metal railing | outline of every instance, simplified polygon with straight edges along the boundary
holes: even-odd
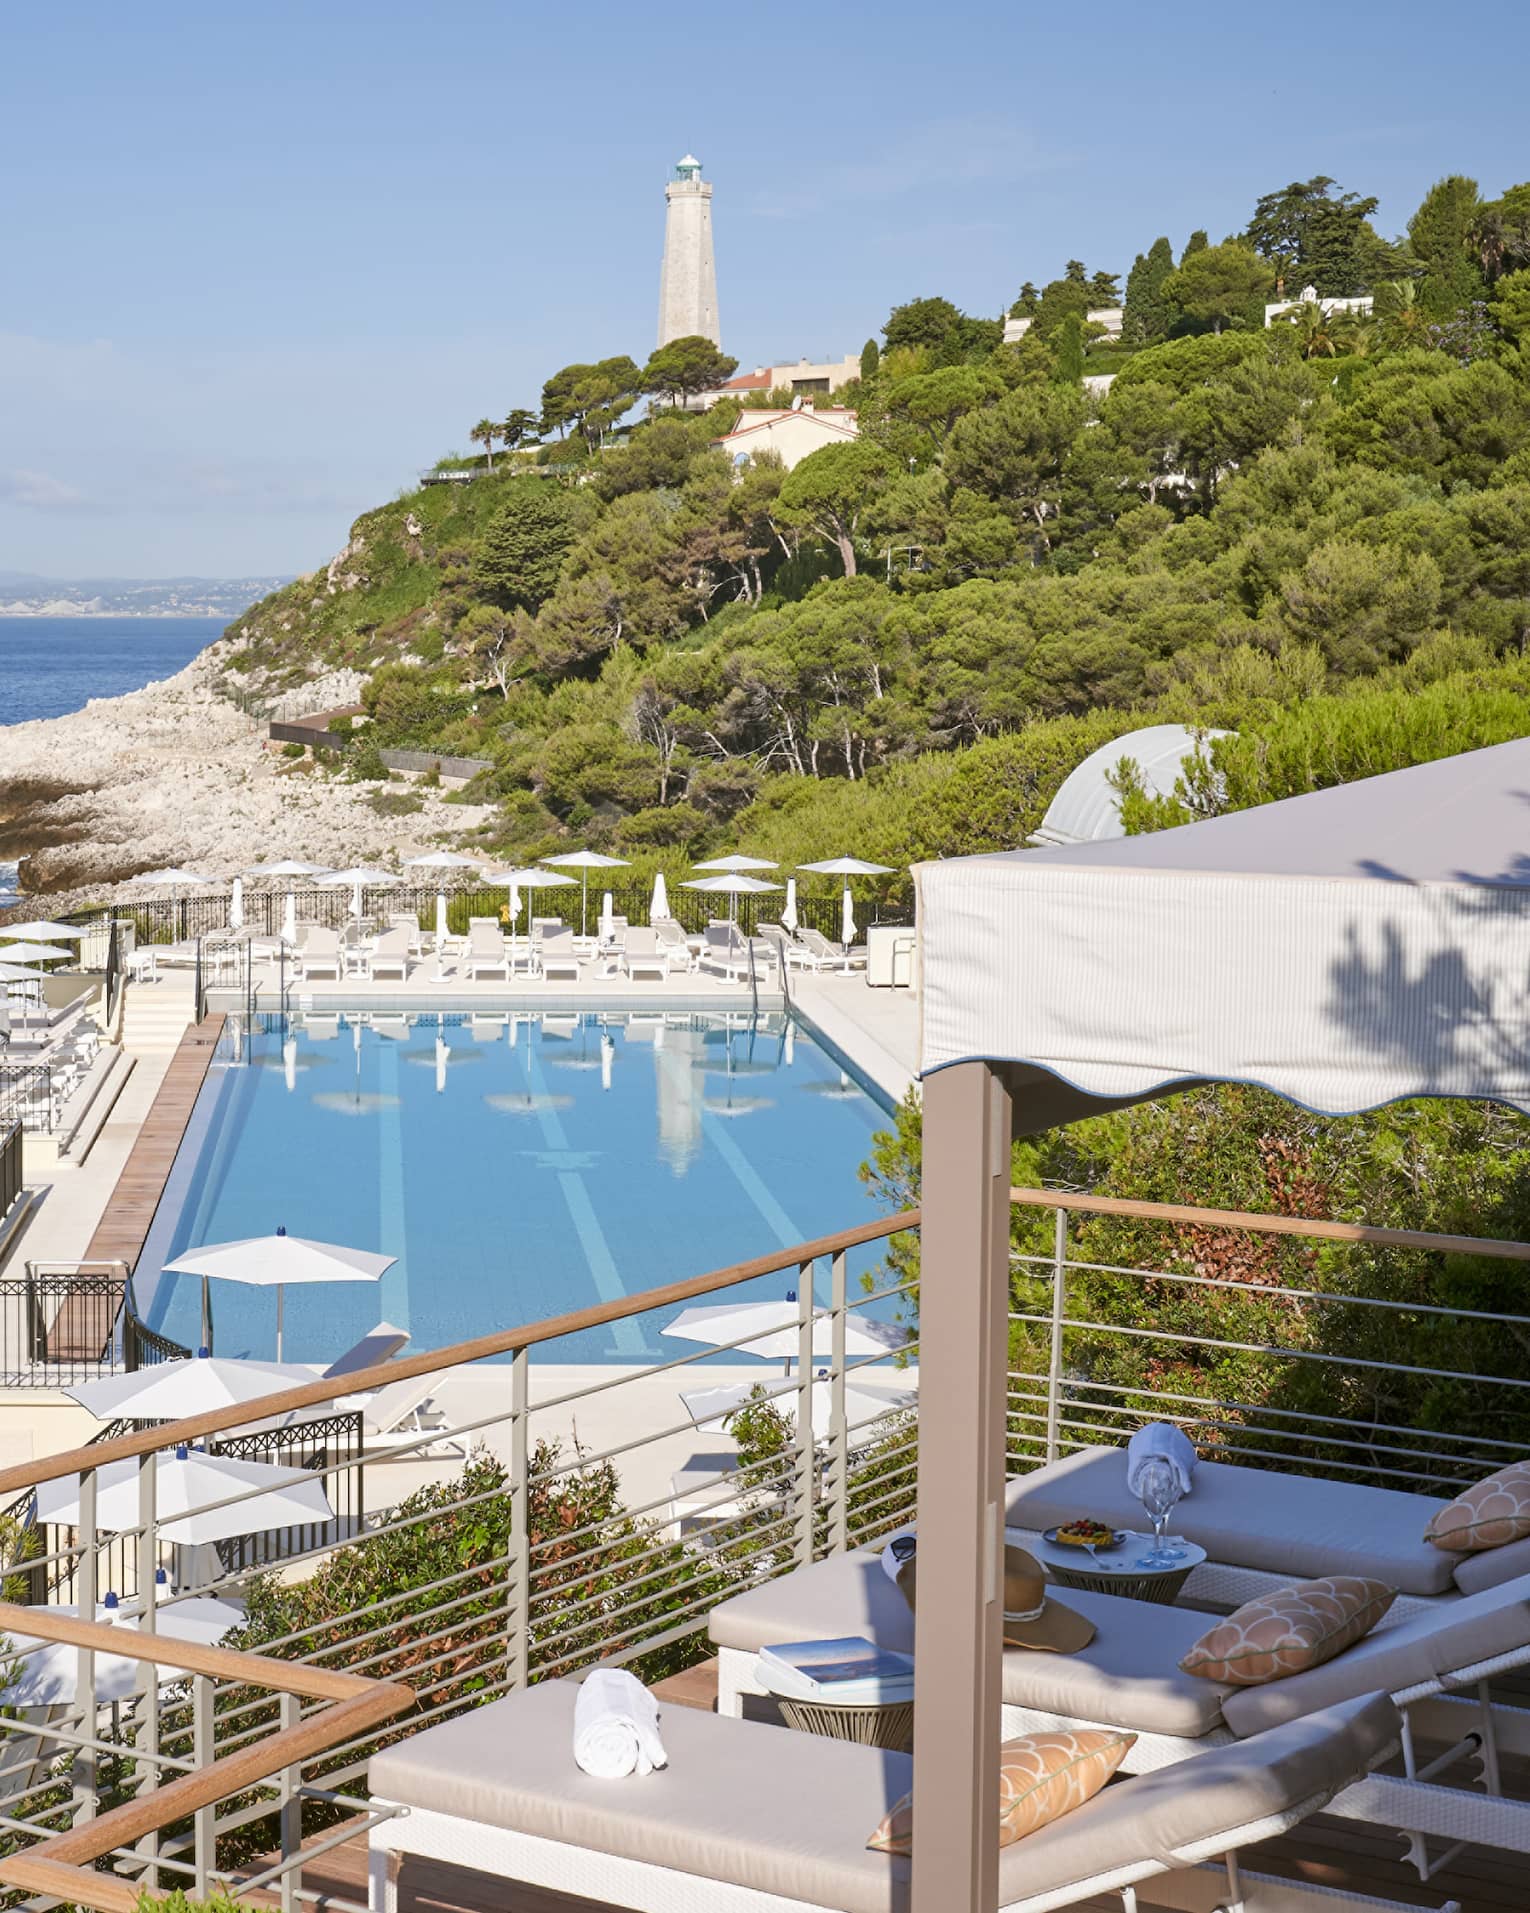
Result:
[[[275,1848],[259,1879],[299,1902],[303,1857],[367,1828],[366,1763],[377,1746],[532,1682],[608,1660],[655,1678],[703,1655],[709,1612],[733,1591],[886,1533],[912,1517],[916,1484],[917,1341],[852,1356],[918,1302],[901,1254],[920,1221],[914,1210],[650,1292],[433,1351],[0,1472],[0,1495],[78,1475],[81,1531],[46,1534],[28,1572],[46,1571],[87,1611],[114,1574],[145,1587],[165,1553],[151,1456],[174,1445],[275,1439],[331,1498],[336,1520],[288,1537],[280,1576],[256,1575],[264,1543],[221,1548],[217,1565],[177,1560],[178,1591],[247,1602],[238,1648],[264,1656],[260,1675],[208,1667],[208,1688],[186,1687],[178,1642],[144,1645],[162,1672],[113,1716],[88,1700],[61,1712],[43,1789],[19,1723],[0,1723],[0,1881],[115,1910],[126,1883],[176,1882],[202,1893]],[[1120,1443],[1146,1418],[1180,1419],[1208,1455],[1431,1491],[1480,1474],[1526,1446],[1530,1422],[1530,1318],[1512,1308],[1453,1309],[1435,1291],[1465,1256],[1513,1274],[1530,1246],[1017,1190],[1008,1433],[1013,1473],[1090,1443]],[[674,1308],[788,1275],[795,1285],[793,1370],[750,1363],[743,1340],[662,1356],[649,1341]],[[302,1668],[409,1689],[413,1713],[366,1718],[291,1752],[321,1696],[280,1697]],[[352,1455],[324,1437],[267,1425],[318,1411],[325,1429],[341,1394],[412,1381],[430,1388],[401,1425],[372,1428]],[[87,1543],[102,1469],[138,1468],[136,1525]],[[678,1397],[740,1375],[759,1389],[718,1453],[717,1404]],[[625,1337],[621,1358],[605,1368],[560,1366],[560,1343],[606,1328]],[[215,1759],[221,1777],[189,1817],[172,1776]],[[90,1629],[48,1635],[80,1647],[80,1693],[110,1636]],[[100,1842],[115,1800],[134,1788],[130,1834]],[[25,1857],[3,1846],[72,1820],[72,1830]],[[42,1635],[44,1626],[0,1611],[0,1625]],[[211,1510],[233,1509],[255,1491],[238,1486]],[[1254,1259],[1224,1256],[1228,1242],[1256,1244]],[[339,1480],[358,1483],[342,1511]]]
[[[72,1086],[77,1074],[49,1061],[20,1062],[0,1062],[0,1124],[16,1124],[32,1133],[50,1134],[56,1125],[67,1085]]]
[[[0,1128],[0,1226],[4,1225],[12,1210],[24,1193],[24,1131],[20,1121],[12,1119],[7,1126]]]
[[[213,936],[228,929],[230,894],[204,890],[192,895],[135,902],[116,911],[118,923],[133,927],[138,945],[161,945]],[[435,930],[437,886],[402,884],[363,890],[363,914],[382,920],[395,913],[412,913],[423,931]],[[507,902],[504,885],[445,888],[448,929],[453,935],[466,935],[470,917],[499,917]],[[304,886],[293,891],[297,920],[342,928],[350,916],[352,891]],[[284,889],[250,885],[242,893],[245,930],[272,938],[280,933],[289,893]],[[715,917],[716,896],[688,891],[676,882],[668,887],[671,912],[689,934],[699,934]],[[838,943],[841,924],[841,900],[837,895],[798,897],[798,921]],[[636,924],[648,922],[651,885],[630,883],[611,887],[614,913]],[[780,897],[744,897],[738,898],[738,925],[745,934],[754,934],[759,921],[772,921],[781,904]],[[579,893],[564,889],[549,906],[549,913],[559,910],[578,927]],[[592,885],[591,922],[593,927],[599,896]],[[529,919],[523,900],[521,929]]]
[[[183,1357],[191,1351],[145,1327],[138,1316],[127,1265],[120,1261],[51,1262],[27,1261],[20,1276],[0,1278],[0,1385],[56,1388],[133,1370],[161,1360]]]

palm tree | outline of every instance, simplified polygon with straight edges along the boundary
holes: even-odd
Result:
[[[1410,278],[1381,284],[1375,292],[1374,313],[1380,339],[1385,346],[1404,348],[1411,345],[1427,345],[1428,317],[1418,301],[1416,280]]]
[[[513,409],[499,429],[508,450],[513,450],[530,434],[535,430],[537,423],[537,413],[524,408]]]
[[[1281,316],[1297,332],[1299,352],[1306,359],[1338,357],[1343,349],[1343,315],[1331,313],[1318,300],[1305,300]]]
[[[494,440],[501,435],[502,429],[501,424],[483,417],[472,429],[469,436],[472,441],[484,444],[486,448],[488,469],[492,471],[492,451]]]

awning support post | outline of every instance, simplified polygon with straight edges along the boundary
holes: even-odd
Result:
[[[914,1825],[911,1913],[992,1913],[997,1905],[1005,1404],[1007,1340],[1011,1105],[1004,1083],[988,1065],[976,1061],[942,1069],[924,1082],[920,1346]]]

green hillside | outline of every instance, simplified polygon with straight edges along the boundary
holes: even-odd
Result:
[[[1072,261],[1056,281],[1024,287],[1012,310],[1033,322],[1021,342],[933,297],[893,310],[848,392],[862,431],[785,471],[763,459],[737,472],[712,444],[737,407],[685,415],[665,403],[731,365],[706,347],[559,369],[545,384],[541,409],[473,428],[485,451],[475,483],[422,487],[359,519],[337,560],[251,609],[231,631],[230,690],[268,694],[338,664],[366,671],[372,739],[490,760],[471,794],[495,799],[494,849],[534,856],[576,837],[647,864],[737,841],[794,862],[847,849],[887,862],[1020,842],[1069,768],[1105,739],[1159,718],[1238,730],[1190,780],[1182,810],[1129,799],[1134,825],[1267,798],[1530,729],[1530,184],[1487,200],[1472,182],[1441,181],[1397,239],[1375,233],[1369,202],[1319,179],[1266,196],[1234,239],[1146,246],[1125,280]],[[1263,303],[1313,284],[1323,297],[1373,296],[1369,316],[1302,301],[1266,329]],[[1125,299],[1123,338],[1103,339],[1085,314]]]

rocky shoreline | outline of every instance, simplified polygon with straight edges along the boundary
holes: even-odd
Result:
[[[414,785],[423,807],[406,816],[380,815],[372,800],[383,786],[345,783],[265,749],[265,728],[218,694],[221,645],[212,646],[178,674],[121,697],[93,701],[75,713],[0,728],[0,863],[21,858],[23,908],[44,895],[51,911],[114,897],[117,885],[138,871],[175,864],[227,879],[254,863],[289,856],[338,867],[358,862],[395,861],[477,828],[491,815],[489,808],[444,802],[443,792]]]

